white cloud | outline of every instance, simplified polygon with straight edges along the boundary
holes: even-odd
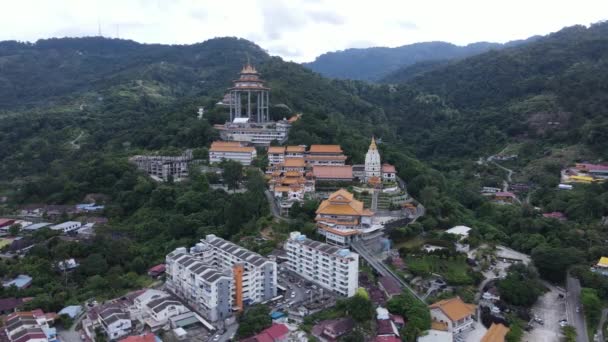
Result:
[[[96,35],[99,21],[104,35],[132,39],[140,42],[189,44],[221,36],[235,36],[251,39],[271,53],[296,61],[308,61],[322,53],[357,46],[396,46],[423,41],[440,40],[463,44],[479,41],[503,42],[556,31],[565,26],[577,24],[588,24],[605,19],[608,12],[608,2],[596,0],[580,0],[575,2],[567,0],[514,0],[510,1],[486,0],[427,0],[423,1],[399,0],[354,1],[350,0],[236,0],[228,1],[206,0],[20,0],[3,0],[0,15],[0,41],[9,39],[33,41],[38,39],[59,36],[73,36]]]

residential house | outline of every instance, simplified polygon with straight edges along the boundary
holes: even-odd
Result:
[[[78,317],[83,311],[83,310],[82,306],[78,305],[72,305],[70,306],[65,307],[57,313],[59,314],[57,315],[66,315],[72,319],[74,319]]]
[[[149,327],[152,331],[156,331],[168,324],[170,318],[186,313],[191,311],[183,305],[183,304],[166,292],[153,289],[148,289],[134,300],[134,304],[131,310],[131,316],[139,321],[145,326]]]
[[[4,282],[3,283],[3,287],[7,287],[14,286],[18,288],[18,289],[22,289],[26,288],[30,286],[32,282],[32,277],[28,276],[29,275],[20,274],[15,278],[11,280]]]
[[[147,333],[142,335],[130,336],[126,338],[119,340],[119,342],[159,342],[163,341],[159,339],[155,334],[151,333]]]
[[[504,325],[499,323],[493,323],[482,338],[480,342],[505,342],[505,338],[508,333],[510,329]]]
[[[40,310],[33,310],[35,311],[13,313],[6,317],[4,327],[4,331],[8,341],[13,342],[53,342],[58,341],[57,336],[56,329],[49,326],[49,321],[46,315]]]
[[[21,298],[17,298],[11,297],[12,298],[8,298],[0,299],[0,315],[4,315],[12,313],[16,311],[16,309],[20,307],[24,302],[25,301]]]
[[[148,270],[148,274],[150,277],[157,278],[165,274],[166,268],[165,264],[159,264],[152,267]]]
[[[322,342],[331,342],[335,341],[342,336],[349,334],[354,329],[355,323],[352,318],[340,318],[338,319],[321,321],[312,328],[312,335]]]
[[[68,221],[60,224],[54,225],[50,227],[51,230],[60,231],[65,234],[74,231],[78,230],[82,225],[82,223],[77,221]]]
[[[289,330],[286,325],[282,324],[272,324],[272,326],[262,331],[258,334],[254,336],[242,340],[242,342],[287,342],[289,337]]]
[[[115,340],[129,334],[132,328],[132,323],[128,312],[125,311],[122,307],[115,305],[109,305],[98,312],[98,321],[104,331],[110,340]]]
[[[378,282],[379,286],[384,292],[389,299],[402,293],[402,290],[400,284],[393,278],[389,276],[383,276],[379,278]]]
[[[472,304],[466,304],[458,297],[454,297],[454,298],[442,300],[430,305],[431,315],[433,321],[443,324],[447,324],[447,331],[454,333],[458,333],[472,328],[474,323],[473,315],[475,314],[476,306]]]

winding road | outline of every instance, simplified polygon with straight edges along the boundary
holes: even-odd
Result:
[[[566,311],[568,323],[576,329],[577,336],[576,341],[579,342],[588,342],[589,340],[585,319],[583,314],[583,310],[576,310],[583,307],[580,301],[581,286],[579,280],[568,275],[567,280],[566,307]]]

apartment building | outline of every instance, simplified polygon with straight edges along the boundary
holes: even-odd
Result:
[[[232,160],[247,166],[251,164],[257,155],[256,148],[249,146],[243,146],[240,142],[226,141],[214,141],[209,150],[209,163],[219,163],[224,160]]]
[[[287,266],[290,270],[315,283],[327,289],[335,292],[341,295],[349,297],[354,295],[358,287],[358,273],[359,255],[348,250],[309,239],[304,235],[298,232],[290,232],[290,238],[283,244],[288,256]]]
[[[277,295],[277,267],[276,262],[252,252],[233,243],[220,238],[212,234],[210,234],[194,247],[198,254],[211,264],[221,270],[228,271],[232,271],[234,283],[234,305],[237,310],[241,310],[245,305],[262,302],[271,299]]]
[[[209,264],[207,260],[202,259],[190,253],[183,246],[166,255],[166,271],[167,275],[166,284],[167,288],[185,301],[204,317],[212,322],[229,317],[232,313],[232,274],[229,272],[221,272],[215,267]]]
[[[215,321],[229,317],[233,310],[240,311],[247,305],[268,300],[276,296],[277,290],[277,275],[275,262],[218,237],[214,235],[208,235],[188,251],[185,247],[179,248],[167,255],[166,260],[167,285],[168,289],[187,302],[197,311],[208,320]]]
[[[187,150],[180,156],[164,156],[154,155],[150,156],[142,155],[130,156],[129,161],[137,166],[137,168],[147,173],[152,178],[157,181],[167,181],[172,178],[175,181],[180,181],[188,177],[189,165],[193,158],[192,150]]]

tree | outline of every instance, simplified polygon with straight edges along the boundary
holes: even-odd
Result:
[[[581,302],[583,306],[583,310],[587,321],[587,326],[594,327],[598,325],[600,319],[602,308],[602,302],[597,293],[596,289],[586,288],[582,288],[581,293]]]
[[[577,333],[575,327],[574,327],[570,325],[567,325],[562,328],[562,333],[564,334],[565,338],[565,342],[576,342]]]
[[[367,293],[364,288],[359,288],[354,296],[347,299],[346,304],[346,308],[347,314],[351,317],[356,321],[362,323],[371,320],[374,314],[374,307]]]
[[[80,264],[79,270],[84,274],[88,276],[100,275],[105,274],[108,268],[108,264],[103,255],[96,253],[90,255],[82,261],[81,266]]]
[[[257,304],[252,306],[248,309],[242,315],[239,319],[239,326],[237,332],[238,337],[241,338],[252,336],[269,327],[272,325],[272,320],[270,316],[270,310],[268,306],[261,304]]]
[[[398,314],[408,318],[408,323],[402,331],[402,336],[407,341],[414,341],[425,331],[431,328],[431,317],[427,306],[408,292],[404,292],[400,295],[392,298],[387,302],[387,308],[390,312]]]
[[[223,170],[223,178],[225,183],[229,189],[236,189],[241,181],[243,177],[243,167],[241,163],[235,161],[229,160],[225,160],[219,165]]]
[[[19,233],[21,229],[21,225],[19,224],[14,224],[9,227],[9,234],[12,236],[17,236]]]
[[[498,290],[499,288],[501,298],[507,303],[518,306],[530,307],[535,303],[539,296],[543,291],[543,286],[539,281],[538,276],[534,270],[524,265],[516,264],[509,268],[507,276],[498,282]]]
[[[542,277],[550,281],[557,282],[563,281],[569,267],[575,264],[583,262],[584,260],[583,252],[576,248],[571,247],[565,248],[558,248],[544,245],[536,248],[532,251],[532,259]]]

